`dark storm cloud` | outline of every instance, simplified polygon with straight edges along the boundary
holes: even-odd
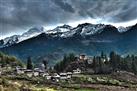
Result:
[[[113,22],[122,22],[132,20],[136,18],[137,18],[137,0],[71,0],[73,6],[75,6],[75,10],[77,10],[79,14],[80,15],[84,17],[84,16],[88,16],[92,18],[99,18],[97,17],[104,18],[106,20]]]
[[[124,22],[137,19],[137,0],[0,0],[0,36],[3,35],[14,32],[23,32],[25,29],[25,32],[27,28],[35,26],[41,26],[45,25],[47,26],[56,24],[60,23],[64,23],[76,21],[82,19],[89,18],[100,18],[105,21],[112,22],[116,22],[116,23],[120,22]]]
[[[64,11],[73,12],[71,13],[75,12],[75,11],[71,5],[69,4],[64,0],[52,0],[53,2],[59,6],[60,6],[60,9],[61,7]]]

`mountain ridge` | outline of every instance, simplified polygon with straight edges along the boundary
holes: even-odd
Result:
[[[129,54],[137,54],[137,29],[136,25],[130,28],[130,30],[123,32],[119,32],[117,28],[111,25],[100,25],[85,24],[81,25],[76,26],[78,27],[72,28],[70,27],[65,25],[65,27],[70,28],[70,31],[63,31],[63,30],[61,26],[62,31],[58,30],[57,31],[59,32],[43,32],[36,36],[28,39],[21,42],[12,44],[12,45],[1,48],[0,47],[0,51],[17,56],[18,57],[23,60],[25,60],[28,56],[32,56],[32,58],[36,61],[34,62],[38,62],[37,60],[44,58],[45,58],[51,61],[48,63],[52,65],[55,64],[58,60],[62,59],[63,55],[69,53],[73,53],[71,52],[78,54],[82,53],[86,53],[88,55],[97,55],[102,51],[108,53],[112,51],[115,51],[119,53],[124,55]],[[98,30],[96,32],[96,29],[100,29]],[[57,28],[61,29],[60,28],[60,27]],[[53,30],[48,30],[51,31]],[[83,32],[84,29],[84,34]],[[94,33],[91,32],[93,31]]]
[[[1,41],[0,44],[1,49],[3,46],[6,47],[19,42],[26,40],[30,38],[35,37],[40,34],[44,32],[45,33],[50,34],[55,33],[53,34],[58,33],[64,33],[60,36],[63,37],[68,37],[73,35],[69,35],[69,34],[73,34],[73,32],[79,33],[75,30],[82,30],[80,31],[82,36],[87,35],[89,35],[101,32],[103,32],[100,30],[106,27],[110,27],[108,26],[115,27],[112,25],[99,24],[83,23],[84,24],[79,24],[78,26],[73,28],[73,27],[70,26],[65,24],[61,26],[58,26],[52,30],[50,30],[44,31],[44,28],[42,27],[34,27],[30,29],[26,32],[21,35],[15,35],[8,37],[4,39],[0,40]],[[16,36],[16,40],[14,40],[14,37]],[[33,32],[37,34],[35,34],[33,36]],[[87,33],[84,31],[88,30]],[[68,35],[67,32],[69,33]]]

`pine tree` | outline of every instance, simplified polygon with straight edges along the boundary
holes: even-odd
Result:
[[[137,64],[136,64],[134,56],[132,56],[132,72],[136,74],[137,74]]]
[[[43,60],[43,63],[45,67],[46,70],[47,68],[47,64],[48,64],[47,60]]]
[[[27,69],[33,69],[33,65],[32,62],[31,57],[28,57],[27,62]]]
[[[110,64],[113,69],[113,71],[115,71],[117,63],[116,62],[116,53],[115,52],[111,52],[110,55]]]
[[[95,73],[96,73],[97,61],[95,56],[94,55],[92,66]]]
[[[137,67],[135,66],[137,66],[133,61],[132,63],[132,69],[133,73],[137,74]]]
[[[99,73],[103,73],[103,65],[104,65],[103,61],[101,57],[99,57]]]
[[[70,53],[68,57],[69,58],[69,62],[74,62],[75,60],[75,55],[72,53]]]

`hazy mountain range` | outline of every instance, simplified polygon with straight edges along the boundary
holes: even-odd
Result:
[[[115,51],[123,55],[130,54],[137,54],[137,23],[133,26],[127,27],[123,27],[115,28],[117,27],[110,25],[98,24],[82,23],[84,24],[80,24],[76,27],[72,27],[68,25],[58,26],[55,29],[51,30],[46,30],[42,27],[36,27],[32,28],[27,32],[26,32],[21,35],[16,35],[0,40],[0,50],[9,54],[14,55],[22,59],[22,60],[26,60],[27,57],[30,56],[37,62],[40,60],[45,59],[49,60],[49,64],[53,64],[62,58],[64,54],[72,52],[78,54],[84,53],[88,55],[96,55],[103,51],[108,54],[111,51]]]

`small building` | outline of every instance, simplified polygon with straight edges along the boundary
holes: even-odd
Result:
[[[49,76],[49,73],[46,72],[42,73],[44,72],[40,73],[40,76],[44,77]]]
[[[72,76],[72,72],[67,72],[67,77],[69,80]]]
[[[87,60],[87,56],[84,54],[80,54],[79,59],[79,61],[83,61]]]
[[[34,68],[33,76],[41,76],[39,75],[45,72],[43,71],[42,70],[38,68]]]
[[[25,70],[25,72],[24,72],[28,77],[32,77],[33,75],[33,71],[31,70]]]
[[[34,77],[39,76],[39,71],[35,70],[33,72],[33,76],[36,76]]]
[[[60,77],[61,76],[56,73],[54,73],[52,77],[52,80],[58,82],[59,82],[60,78]]]
[[[88,57],[88,61],[87,59],[88,64],[92,64],[93,62],[93,57],[89,56]]]
[[[80,74],[82,71],[78,68],[75,70],[73,70],[73,73],[76,74]]]
[[[26,70],[26,68],[16,67],[16,73],[20,75],[20,74],[24,74],[25,70]]]
[[[47,80],[50,80],[51,78],[50,74],[49,76],[48,74],[46,77]]]
[[[60,79],[65,80],[67,79],[67,73],[60,73]]]
[[[44,77],[45,77],[47,73],[43,72],[45,71],[40,71],[39,74],[39,76]],[[48,75],[49,75],[49,74],[48,73]]]

